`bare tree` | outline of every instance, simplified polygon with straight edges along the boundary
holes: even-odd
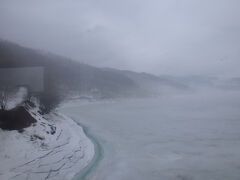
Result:
[[[51,112],[53,110],[59,105],[62,100],[62,99],[59,93],[57,92],[49,91],[51,92],[44,92],[39,95],[40,107],[41,110],[43,114],[47,114]]]
[[[28,91],[27,91],[26,87],[22,86],[16,87],[4,86],[0,86],[0,110],[6,110],[10,108],[13,108],[20,105],[27,100],[28,95]]]
[[[9,92],[7,87],[2,87],[0,90],[0,106],[1,110],[6,110],[7,106],[7,104],[9,97]]]

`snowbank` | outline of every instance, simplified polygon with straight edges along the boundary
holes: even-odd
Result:
[[[55,112],[47,116],[41,116],[38,111],[39,108],[29,109],[30,114],[38,121],[34,125],[28,128],[24,129],[24,132],[20,133],[17,131],[4,131],[0,129],[0,180],[6,180],[10,179],[17,180],[25,180],[29,179],[40,180],[70,180],[80,171],[90,163],[94,155],[94,144],[85,136],[83,129],[70,119],[65,116]]]

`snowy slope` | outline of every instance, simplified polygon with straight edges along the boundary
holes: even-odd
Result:
[[[24,129],[24,132],[20,133],[17,131],[4,131],[0,129],[0,140],[1,144],[0,149],[0,180],[6,180],[10,179],[17,180],[25,180],[30,179],[39,180],[43,180],[47,179],[52,180],[65,180],[72,179],[76,173],[88,165],[88,164],[92,159],[94,155],[94,146],[84,133],[82,128],[73,121],[65,116],[55,112],[47,116],[41,116],[38,112],[38,107],[29,110],[32,116],[37,120],[36,124],[28,128]]]

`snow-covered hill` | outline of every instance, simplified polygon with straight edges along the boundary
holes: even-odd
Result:
[[[29,108],[28,112],[38,121],[31,126],[23,130],[23,132],[13,131],[4,131],[0,129],[0,140],[1,144],[0,149],[0,180],[6,180],[10,179],[17,180],[47,180],[45,179],[54,180],[66,180],[71,179],[82,169],[87,166],[94,156],[94,146],[84,133],[83,129],[70,119],[63,115],[57,112],[54,112],[46,116],[42,116],[39,112],[38,106],[34,108]]]

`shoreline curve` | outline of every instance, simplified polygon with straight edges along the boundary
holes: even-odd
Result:
[[[89,134],[88,129],[88,127],[79,122],[74,119],[76,118],[71,117],[71,118],[78,126],[82,127],[84,133],[90,140],[94,145],[94,156],[88,165],[84,168],[78,173],[76,174],[72,180],[83,180],[87,178],[90,174],[98,165],[101,160],[102,160],[103,156],[103,149],[100,144],[97,140],[93,135]]]

